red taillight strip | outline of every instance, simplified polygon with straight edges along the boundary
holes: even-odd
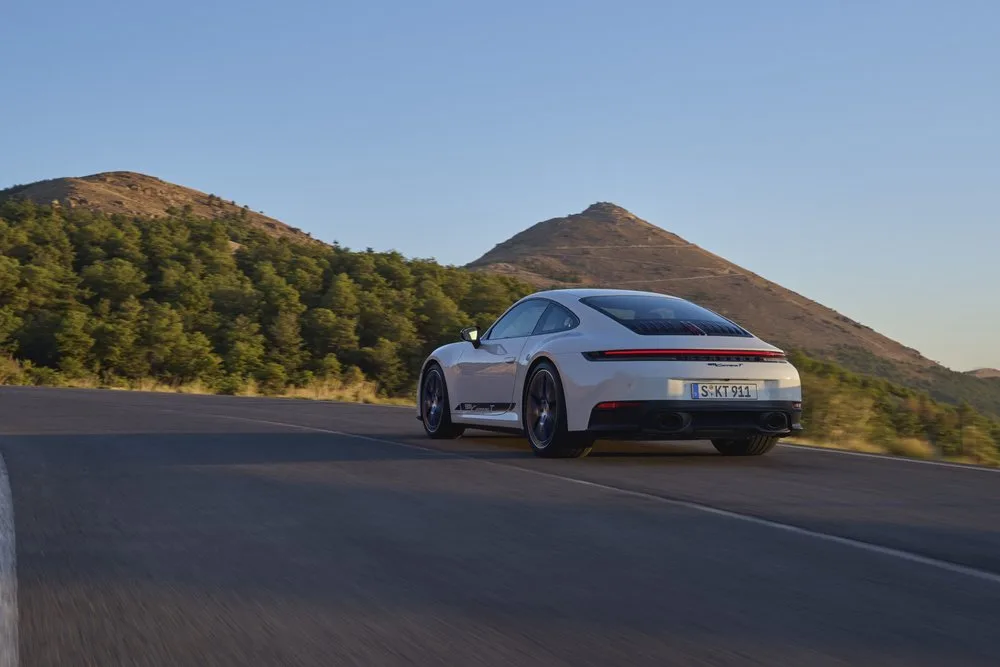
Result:
[[[614,401],[598,403],[595,407],[602,410],[610,410],[626,408],[639,406],[641,402],[633,401],[628,402]]]
[[[592,360],[633,358],[638,359],[661,358],[669,359],[702,358],[740,359],[779,360],[785,359],[785,352],[768,350],[712,349],[624,349],[620,350],[609,350],[584,353],[587,358]]]
[[[782,352],[763,350],[738,350],[702,349],[628,349],[624,350],[610,350],[597,353],[606,356],[637,356],[642,355],[665,356],[744,356],[773,358],[786,356]]]

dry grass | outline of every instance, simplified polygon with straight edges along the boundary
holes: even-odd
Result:
[[[924,460],[939,460],[944,462],[993,467],[1000,467],[1000,460],[985,456],[968,455],[960,456],[940,456],[932,444],[925,440],[917,438],[909,438],[900,440],[885,446],[857,439],[820,441],[808,438],[793,437],[782,439],[784,443],[813,447],[885,455]]]
[[[377,384],[369,381],[349,382],[337,380],[317,380],[306,386],[288,387],[279,391],[266,391],[251,380],[247,380],[235,391],[226,394],[247,397],[268,397],[356,403],[379,405],[415,405],[412,397],[390,397],[379,394]],[[223,392],[201,381],[181,384],[171,384],[147,378],[129,381],[118,380],[106,382],[96,377],[70,378],[54,375],[52,385],[71,388],[162,393],[175,393],[193,395],[217,395]],[[38,384],[30,376],[28,371],[17,361],[8,357],[0,357],[0,385],[23,385]]]
[[[792,437],[783,439],[782,441],[791,444],[803,445],[807,446],[877,454],[885,454],[889,453],[885,448],[870,442],[854,438],[845,438],[820,441],[809,438]]]
[[[888,453],[899,456],[922,459],[933,459],[937,457],[937,452],[931,443],[924,439],[916,438],[903,438],[892,442],[886,448]]]
[[[332,382],[322,383],[318,382],[306,387],[292,387],[281,396],[292,398],[373,404],[411,405],[414,401],[404,398],[379,396],[374,382],[363,382],[347,384],[339,382]]]
[[[297,387],[289,387],[281,391],[274,392],[264,391],[253,381],[249,381],[239,390],[230,395],[250,397],[293,398],[299,399],[385,405],[409,405],[414,401],[404,398],[382,396],[378,394],[376,384],[368,381],[353,383],[347,383],[336,381],[314,382],[307,386]],[[197,382],[181,385],[170,385],[148,380],[136,383],[131,389],[150,392],[190,394],[195,395],[214,395],[219,393],[203,383]]]
[[[21,366],[16,360],[11,357],[0,357],[0,385],[11,384],[15,384],[20,382],[23,375],[23,370]]]

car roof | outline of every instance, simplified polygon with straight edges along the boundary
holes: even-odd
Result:
[[[664,298],[679,299],[679,297],[656,292],[621,289],[599,288],[566,288],[564,289],[554,289],[536,292],[524,298],[542,297],[565,303],[578,300],[582,298],[598,296],[612,296],[616,295],[627,296],[654,296]]]

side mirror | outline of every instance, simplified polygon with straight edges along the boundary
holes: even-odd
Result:
[[[477,326],[471,326],[461,330],[461,338],[463,341],[470,342],[477,349],[481,344],[479,336],[479,331]]]

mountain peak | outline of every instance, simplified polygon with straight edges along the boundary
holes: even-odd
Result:
[[[615,203],[595,202],[580,213],[541,221],[501,243],[470,264],[468,268],[514,275],[539,287],[616,287],[651,290],[690,299],[737,321],[776,344],[813,353],[819,357],[850,362],[854,369],[890,364],[897,376],[911,376],[939,367],[912,350],[839,313],[769,281],[639,217]]]
[[[614,224],[620,224],[624,222],[637,222],[647,225],[649,224],[639,218],[625,208],[611,202],[595,202],[581,212],[573,215],[568,216],[568,219],[574,220],[592,220]]]
[[[595,214],[595,213],[606,214],[614,214],[632,216],[633,214],[625,208],[611,202],[596,202],[585,209],[580,215]]]
[[[110,178],[128,178],[140,180],[148,180],[152,181],[163,182],[162,179],[149,175],[143,173],[126,170],[112,170],[114,171],[101,172],[86,176],[80,177],[81,180],[86,180],[90,181],[97,180],[102,180]]]

